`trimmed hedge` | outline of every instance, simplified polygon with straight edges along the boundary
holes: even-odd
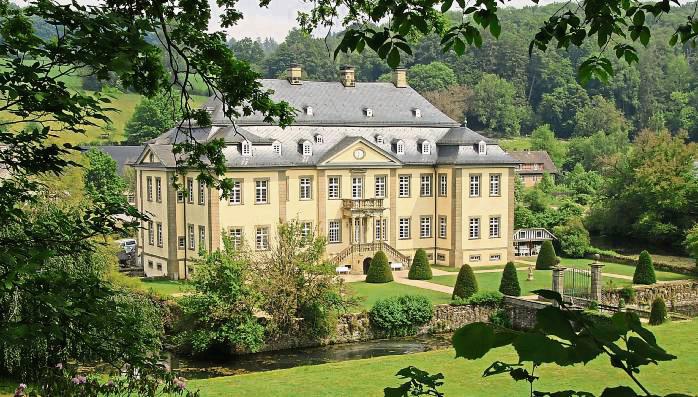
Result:
[[[427,255],[425,250],[420,248],[416,252],[410,269],[408,274],[408,278],[414,280],[428,280],[432,278],[432,271],[428,259]]]
[[[556,266],[558,261],[556,253],[552,243],[549,239],[543,242],[540,251],[536,261],[536,270],[549,270]]]
[[[640,253],[638,263],[635,269],[633,280],[633,284],[643,284],[647,285],[656,283],[656,277],[652,259],[649,253],[645,250]]]
[[[454,287],[452,298],[453,299],[461,298],[465,299],[470,297],[478,291],[478,287],[476,278],[472,269],[468,264],[464,264],[460,269],[457,278],[456,283]]]
[[[659,325],[667,321],[668,317],[667,308],[664,299],[661,297],[656,297],[652,304],[649,321],[649,325]]]
[[[429,322],[432,318],[434,309],[430,300],[424,296],[418,295],[406,295],[402,296],[392,297],[378,300],[369,311],[369,316],[371,325],[392,335],[405,335],[411,333],[419,326]]]
[[[506,265],[503,271],[501,280],[499,290],[502,294],[512,296],[521,296],[521,288],[518,280],[516,267],[514,263],[510,261]]]
[[[391,269],[389,264],[388,259],[384,252],[378,251],[374,256],[370,263],[369,268],[365,281],[368,283],[387,283],[393,281],[393,277]]]

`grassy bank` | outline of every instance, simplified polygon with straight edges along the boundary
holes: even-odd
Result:
[[[374,305],[377,300],[393,296],[398,296],[410,294],[415,295],[421,295],[425,296],[431,300],[433,304],[438,304],[451,303],[451,295],[439,292],[401,284],[394,282],[382,284],[371,284],[364,282],[354,282],[346,284],[348,290],[352,295],[361,299],[361,305],[358,309],[368,310]]]

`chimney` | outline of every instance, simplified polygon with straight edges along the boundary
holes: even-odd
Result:
[[[355,87],[355,68],[349,65],[345,65],[340,67],[340,81],[344,87]]]
[[[407,79],[407,70],[404,68],[396,68],[393,72],[393,84],[398,88],[404,88],[408,86]]]
[[[301,85],[302,83],[302,69],[300,65],[296,63],[292,63],[289,67],[287,73],[287,77],[291,85]]]

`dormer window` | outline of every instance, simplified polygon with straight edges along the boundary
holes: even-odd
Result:
[[[324,143],[324,136],[319,134],[315,136],[315,141],[317,144],[321,144]]]
[[[415,108],[414,111],[414,117],[419,118],[423,117],[422,116],[421,110],[419,108]]]
[[[313,116],[313,108],[311,106],[307,106],[305,109],[305,111],[306,115],[311,116]]]
[[[302,152],[303,156],[311,156],[312,154],[312,146],[310,142],[308,141],[304,141],[302,145]]]
[[[485,142],[484,141],[480,141],[478,145],[478,154],[482,155],[486,154],[487,150],[487,146]]]
[[[281,143],[278,141],[274,141],[272,144],[272,149],[273,153],[277,155],[281,155],[282,154]]]
[[[399,139],[396,143],[396,153],[400,155],[403,155],[405,152],[405,146],[404,141],[400,140]]]
[[[243,156],[251,156],[252,154],[252,146],[251,142],[247,141],[243,141],[241,144],[241,152]]]
[[[384,144],[384,137],[381,135],[376,135],[375,138],[376,143],[379,144]]]
[[[373,110],[371,108],[367,108],[366,107],[365,112],[366,117],[373,117]]]
[[[431,146],[429,141],[425,141],[421,143],[421,153],[427,155],[431,153]]]

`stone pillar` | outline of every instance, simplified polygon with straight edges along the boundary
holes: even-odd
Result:
[[[552,290],[560,294],[561,296],[564,295],[564,271],[567,268],[559,265],[552,268],[552,278],[553,276],[552,285]],[[554,306],[558,306],[557,302],[554,302]]]
[[[591,270],[591,299],[596,302],[601,303],[602,297],[602,272],[601,270],[604,265],[598,262],[599,257],[596,253],[594,262],[590,264]]]

